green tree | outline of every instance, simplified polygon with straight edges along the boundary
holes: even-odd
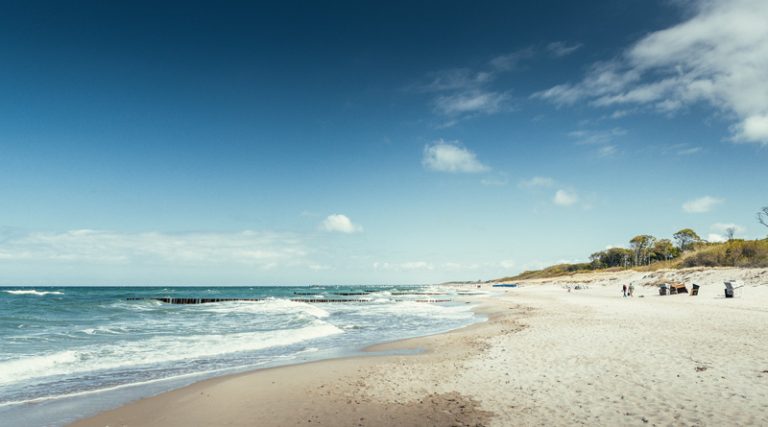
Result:
[[[679,248],[683,251],[687,250],[691,248],[693,244],[699,242],[701,239],[696,232],[689,228],[685,228],[673,234],[673,238],[677,241]]]
[[[639,235],[634,237],[630,241],[630,245],[633,251],[634,255],[634,265],[641,265],[649,262],[649,249],[656,243],[656,238],[650,235]]]
[[[590,255],[591,265],[593,269],[619,267],[625,267],[629,266],[629,261],[633,259],[633,251],[623,248],[614,247],[606,250],[594,253]]]
[[[611,248],[606,251],[606,263],[613,267],[628,267],[632,258],[632,252],[630,249],[620,248]]]
[[[590,259],[591,263],[593,269],[598,269],[608,267],[604,264],[603,260],[605,253],[605,251],[600,251],[602,252],[597,252],[590,255]]]
[[[652,251],[652,256],[654,259],[659,261],[668,260],[677,256],[678,254],[678,250],[669,239],[659,239],[654,245]]]

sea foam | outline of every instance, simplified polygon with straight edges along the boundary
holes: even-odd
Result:
[[[13,295],[34,295],[38,296],[53,295],[62,295],[65,293],[58,291],[37,291],[39,290],[7,290],[3,292]]]
[[[289,345],[316,338],[343,333],[342,328],[320,321],[304,328],[218,335],[166,336],[161,336],[139,341],[128,341],[109,345],[87,346],[74,350],[61,351],[45,355],[31,356],[9,361],[0,362],[0,384],[5,384],[58,375],[71,375],[81,373],[120,368],[137,367],[220,355]]]
[[[246,369],[349,354],[374,343],[450,330],[473,322],[472,306],[461,303],[436,304],[420,302],[425,292],[440,292],[442,296],[434,299],[450,298],[456,292],[449,289],[418,287],[323,287],[256,287],[238,288],[152,287],[0,288],[0,403],[0,420],[5,409],[22,402],[56,401],[100,392],[121,394],[115,391],[127,387],[160,384],[190,375],[202,377]],[[206,298],[210,295],[223,298],[259,300],[182,305],[162,303],[155,298],[172,297]],[[351,299],[355,302],[307,303],[301,299]]]

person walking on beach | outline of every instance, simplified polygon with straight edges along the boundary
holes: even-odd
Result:
[[[623,286],[623,297],[627,297],[627,286],[625,283]]]
[[[630,283],[629,288],[629,296],[632,297],[633,297],[634,291],[634,284]]]

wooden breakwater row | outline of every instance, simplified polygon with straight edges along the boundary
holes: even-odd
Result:
[[[415,295],[416,296],[431,296],[444,295],[444,293],[436,292],[391,292],[390,295],[397,296]],[[382,291],[363,291],[361,292],[336,292],[330,293],[330,295],[343,296],[363,296],[368,295],[372,293],[379,292],[384,292]],[[299,296],[309,296],[321,294],[324,292],[295,292],[292,294]]]
[[[145,300],[154,300],[169,304],[197,304],[246,301],[250,302],[265,301],[265,298],[166,298],[168,297],[154,298],[130,297],[126,299],[130,301]],[[312,303],[368,303],[373,301],[369,299],[289,299],[293,302]],[[404,302],[406,301],[424,303],[438,303],[451,302],[451,299],[422,299],[420,300],[392,300],[395,302]]]
[[[360,296],[367,295],[376,291],[364,291],[362,292],[337,292],[331,293],[331,295],[344,296]],[[323,292],[295,292],[292,294],[299,296],[310,296],[320,294]]]
[[[426,296],[443,295],[443,293],[435,292],[393,292],[389,294],[392,295],[398,296],[405,295],[411,295]]]

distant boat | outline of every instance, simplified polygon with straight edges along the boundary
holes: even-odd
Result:
[[[501,287],[514,288],[518,287],[518,284],[510,283],[512,284],[502,283],[500,284],[495,284],[491,286],[496,287]]]

